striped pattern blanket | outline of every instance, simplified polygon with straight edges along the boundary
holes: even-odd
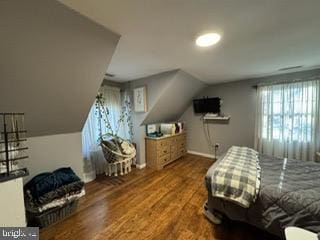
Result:
[[[259,165],[258,154],[256,151],[247,147],[243,147],[233,146],[228,151],[221,161],[218,162],[214,172],[211,177],[211,181],[212,193],[213,197],[217,197],[226,199],[235,203],[245,208],[249,208],[249,207],[257,198],[260,186],[260,172],[261,170]]]

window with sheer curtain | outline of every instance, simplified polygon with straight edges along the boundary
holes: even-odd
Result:
[[[97,114],[95,104],[93,104],[88,115],[86,122],[82,131],[82,151],[84,160],[84,164],[85,168],[84,170],[86,175],[85,178],[91,179],[95,177],[96,174],[101,174],[105,172],[106,163],[100,146],[98,142],[100,132],[99,127],[101,125],[101,130],[102,134],[108,133],[107,127],[103,124],[100,125],[100,122]],[[120,117],[124,100],[130,101],[129,95],[125,93],[122,95],[119,88],[107,86],[102,86],[99,91],[103,96],[105,100],[105,104],[109,111],[109,119],[111,127],[115,130],[117,127],[119,128],[118,136],[126,139],[130,139],[128,132],[128,126],[124,123],[122,123],[118,126],[118,121]]]
[[[255,141],[256,147],[260,152],[279,157],[285,157],[304,160],[315,160],[316,153],[320,147],[320,123],[319,119],[320,95],[320,80],[314,80],[312,81],[302,81],[289,83],[259,86],[257,90],[256,134]]]

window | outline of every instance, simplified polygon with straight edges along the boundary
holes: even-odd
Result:
[[[93,104],[87,118],[86,122],[82,131],[82,151],[85,165],[84,170],[85,174],[88,174],[94,170],[96,174],[100,174],[104,173],[105,167],[105,160],[99,145],[100,129],[102,134],[110,133],[108,127],[101,121],[99,119],[95,104]],[[108,108],[109,114],[108,116],[110,125],[113,131],[117,132],[118,136],[126,139],[130,139],[130,135],[128,121],[120,125],[118,121],[119,121],[122,109],[122,101],[126,100],[130,97],[127,94],[121,95],[120,89],[114,87],[104,86],[100,88],[99,92],[103,94],[105,100],[104,105]]]
[[[290,140],[295,141],[309,142],[312,141],[312,127],[315,120],[314,107],[317,101],[316,86],[299,87],[297,84],[289,84],[288,86],[284,85],[262,88],[262,103],[263,113],[262,124],[263,128],[262,133],[262,137],[270,140],[275,139],[282,141],[286,141]]]
[[[255,135],[255,146],[258,151],[270,155],[281,157],[286,157],[307,160],[315,160],[315,151],[319,151],[320,147],[320,80],[303,81],[281,84],[259,86],[257,94],[256,130]]]

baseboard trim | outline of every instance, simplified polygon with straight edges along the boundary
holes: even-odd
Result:
[[[188,150],[187,153],[200,156],[209,158],[213,159],[216,157],[212,154],[202,153],[200,152]]]
[[[142,163],[144,164],[136,164],[136,168],[141,169],[145,168],[146,167],[146,163]]]
[[[83,175],[83,179],[84,183],[88,183],[95,180],[96,178],[96,174],[95,172],[92,172],[88,173],[84,173]]]

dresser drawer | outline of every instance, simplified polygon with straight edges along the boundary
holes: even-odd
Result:
[[[179,144],[175,143],[171,145],[170,148],[171,154],[176,153],[178,149],[178,145]]]
[[[177,138],[177,142],[185,142],[186,140],[186,135],[180,135],[178,136],[177,136],[176,140]]]
[[[146,137],[146,157],[147,165],[152,168],[158,170],[162,169],[165,166],[177,159],[186,154],[186,133],[170,136],[166,136],[159,138],[150,138]]]
[[[181,149],[185,149],[186,147],[186,142],[184,141],[180,141],[182,142],[178,142],[177,148],[179,149],[177,150]]]
[[[185,148],[181,148],[183,149],[179,149],[178,152],[179,157],[180,157],[186,154],[187,152]]]
[[[171,159],[172,161],[178,159],[180,156],[178,151],[171,153]]]
[[[168,163],[169,161],[170,163],[170,154],[165,154],[167,155],[163,155],[162,157],[159,157],[159,163],[160,165],[164,165]]]
[[[171,140],[169,139],[162,139],[164,140],[159,140],[157,143],[157,148],[159,149],[165,147],[170,146],[171,142]]]
[[[170,153],[170,145],[164,145],[166,146],[158,147],[157,149],[158,157],[162,157],[162,156]]]
[[[174,160],[175,160],[185,155],[186,154],[186,150],[184,149],[178,149],[176,152],[172,153],[171,154],[171,159]]]
[[[179,140],[179,138],[177,137],[173,137],[171,140],[171,145],[176,144]]]

